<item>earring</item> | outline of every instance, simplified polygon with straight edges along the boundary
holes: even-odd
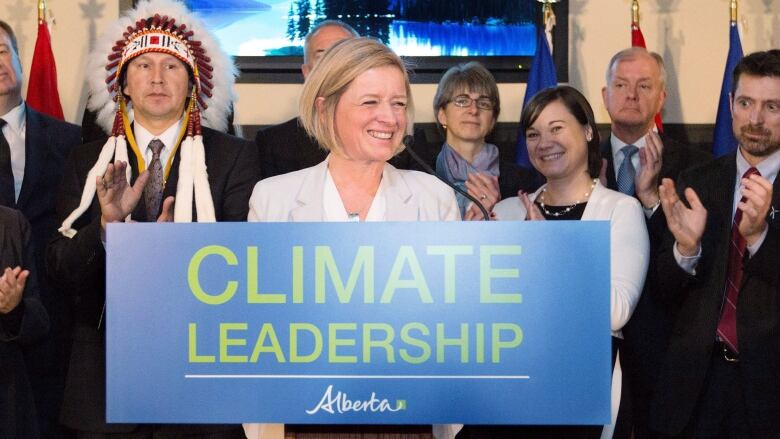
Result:
[[[445,124],[443,124],[441,125],[444,130],[447,130],[447,125]]]

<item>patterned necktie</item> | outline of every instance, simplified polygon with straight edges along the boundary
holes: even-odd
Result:
[[[12,168],[10,146],[6,138],[2,133],[2,129],[7,123],[4,119],[0,119],[0,204],[7,207],[15,207],[15,186]]]
[[[623,161],[618,171],[617,180],[617,186],[619,191],[628,195],[633,196],[635,192],[635,179],[636,171],[632,162],[633,155],[637,153],[638,149],[635,145],[627,145],[620,149],[623,154]]]
[[[163,183],[163,170],[160,159],[160,154],[165,145],[158,139],[153,139],[148,146],[151,150],[153,154],[151,162],[149,164],[148,169],[150,174],[148,182],[144,189],[144,193],[146,210],[146,217],[147,221],[155,221],[159,214],[160,204],[162,199]]]
[[[731,239],[729,249],[728,268],[724,302],[722,308],[722,312],[717,329],[717,333],[721,340],[730,347],[733,351],[738,353],[738,343],[736,329],[736,307],[743,274],[743,260],[746,247],[746,240],[741,234],[738,227],[742,217],[742,211],[737,209],[734,216],[732,227]],[[748,178],[752,174],[760,175],[759,171],[755,168],[751,167],[744,173],[743,178]],[[744,202],[746,198],[742,197],[741,201]]]

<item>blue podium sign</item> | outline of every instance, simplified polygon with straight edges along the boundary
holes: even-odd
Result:
[[[110,224],[107,243],[107,419],[117,423],[236,423],[241,422],[383,424],[467,423],[472,424],[605,424],[610,420],[610,279],[609,224],[605,222],[551,222],[333,223]]]

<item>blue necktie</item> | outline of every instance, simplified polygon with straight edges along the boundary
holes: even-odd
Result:
[[[623,154],[623,161],[618,171],[617,180],[617,186],[619,191],[625,194],[633,196],[635,192],[635,180],[636,170],[632,162],[632,156],[638,152],[638,148],[634,145],[627,145],[620,149]]]

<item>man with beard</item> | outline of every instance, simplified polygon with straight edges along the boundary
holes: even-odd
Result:
[[[752,53],[741,60],[734,71],[731,104],[734,132],[739,144],[736,152],[684,173],[679,178],[676,192],[673,180],[664,179],[660,188],[661,202],[670,232],[659,253],[658,261],[662,286],[655,292],[675,318],[668,349],[664,357],[650,410],[650,427],[660,433],[677,437],[778,437],[780,433],[780,258],[780,215],[776,215],[780,201],[776,178],[780,164],[780,50]]]

